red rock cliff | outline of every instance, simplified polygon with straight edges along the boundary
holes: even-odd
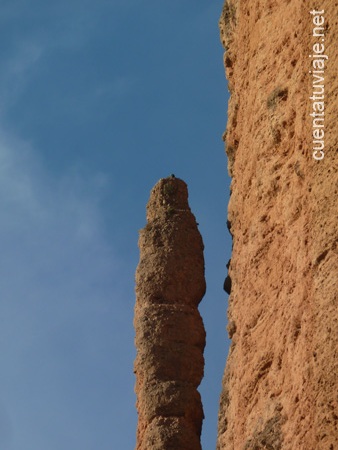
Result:
[[[135,362],[137,405],[138,415],[137,450],[201,450],[200,438],[203,416],[203,411],[200,395],[197,389],[202,379],[204,368],[203,352],[205,344],[205,332],[202,320],[197,308],[205,292],[203,244],[195,219],[189,208],[187,186],[183,181],[172,176],[160,180],[153,189],[147,207],[147,224],[141,232],[139,237],[140,259],[136,274],[136,300],[134,324],[136,332],[137,356]]]
[[[231,345],[224,376],[219,415],[218,450],[288,449],[301,450],[338,450],[338,329],[337,296],[338,261],[337,252],[337,214],[338,78],[338,2],[334,0],[307,2],[300,0],[229,0],[224,7],[220,22],[221,38],[225,48],[224,62],[231,95],[228,110],[228,123],[225,137],[229,171],[232,178],[228,217],[233,239],[233,252],[229,271],[232,282],[228,313]]]

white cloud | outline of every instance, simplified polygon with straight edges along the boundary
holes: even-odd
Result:
[[[2,370],[0,376],[0,431],[4,431],[3,443],[7,450],[21,448],[20,443],[25,439],[31,443],[25,448],[47,448],[39,430],[40,422],[45,423],[50,432],[57,433],[57,427],[65,427],[64,433],[71,435],[72,430],[67,422],[75,410],[78,415],[78,427],[85,426],[90,411],[77,411],[79,399],[89,389],[99,396],[102,382],[108,374],[112,377],[112,362],[108,357],[118,353],[122,348],[115,346],[119,338],[123,338],[125,324],[120,321],[127,313],[123,308],[123,297],[117,294],[121,277],[120,270],[111,246],[104,237],[99,199],[110,184],[102,173],[85,180],[74,169],[61,179],[52,178],[44,169],[30,145],[1,132],[0,143],[0,250],[0,350],[2,357]],[[83,402],[95,402],[90,396]],[[74,442],[82,442],[80,435]],[[72,397],[66,393],[73,389]],[[114,310],[118,314],[115,322]],[[39,440],[45,444],[38,445]],[[59,423],[53,424],[52,419]]]
[[[132,371],[133,333],[132,327],[133,281],[128,279],[114,253],[112,235],[108,240],[104,226],[103,204],[111,186],[111,180],[103,173],[90,173],[89,166],[85,176],[79,167],[71,167],[60,178],[45,168],[33,144],[18,137],[4,129],[4,123],[10,123],[13,131],[21,127],[13,122],[22,100],[29,106],[35,97],[26,95],[34,84],[33,80],[43,79],[48,87],[47,63],[58,63],[54,58],[85,45],[105,8],[111,9],[112,2],[102,1],[96,16],[91,14],[97,3],[76,1],[51,4],[37,0],[31,10],[32,1],[15,0],[0,5],[0,13],[4,12],[15,31],[12,35],[8,24],[5,35],[11,43],[1,58],[0,87],[0,350],[2,357],[2,369],[0,373],[0,447],[9,450],[48,450],[75,448],[90,449],[106,433],[102,450],[114,447],[113,439],[134,439],[129,435],[115,433],[111,426],[113,416],[117,429],[124,425],[130,428],[130,407],[134,414],[133,375]],[[79,104],[81,114],[85,114],[104,99],[115,99],[128,93],[134,82],[132,78],[117,75],[105,84],[98,80],[72,105],[65,105],[64,113]],[[45,111],[39,112],[42,123]],[[116,449],[132,445],[115,445]],[[60,102],[68,100],[60,96]],[[51,20],[51,14],[58,15]]]

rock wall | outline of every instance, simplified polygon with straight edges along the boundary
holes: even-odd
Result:
[[[202,320],[197,308],[205,292],[203,244],[195,218],[188,205],[188,193],[186,184],[182,180],[172,177],[160,180],[153,189],[147,207],[147,225],[140,232],[139,240],[140,258],[136,274],[136,301],[134,323],[136,334],[137,356],[135,362],[137,405],[138,415],[137,450],[201,450],[200,437],[203,417],[203,411],[200,395],[197,389],[203,376],[204,366],[203,352],[205,344],[205,332]]]
[[[228,121],[225,136],[229,172],[232,179],[227,221],[233,238],[233,249],[229,273],[231,280],[228,314],[231,345],[224,375],[219,413],[218,450],[288,449],[301,450],[338,450],[338,337],[337,292],[338,265],[337,246],[337,205],[338,175],[337,158],[338,136],[338,77],[338,1],[305,2],[300,0],[230,0],[225,3],[220,22],[221,39],[225,48],[224,62],[231,95],[228,110]],[[318,148],[325,129],[325,149],[314,152],[314,145]],[[317,118],[323,118],[325,109],[325,123]],[[309,14],[315,7],[319,11]]]

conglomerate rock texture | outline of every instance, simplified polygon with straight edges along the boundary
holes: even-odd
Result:
[[[229,0],[224,7],[220,21],[221,39],[225,48],[224,62],[231,96],[229,104],[227,129],[225,136],[229,172],[232,178],[228,217],[230,230],[233,237],[233,249],[230,267],[231,287],[228,312],[231,346],[224,375],[219,414],[218,450],[284,449],[289,450],[338,450],[338,341],[337,287],[338,269],[337,242],[337,205],[338,175],[337,158],[338,136],[338,0],[307,2],[300,0]],[[314,141],[322,136],[325,129],[325,158],[315,160],[313,156]],[[325,108],[325,122],[314,121],[314,117],[322,117]],[[314,156],[323,157],[318,151]]]
[[[203,418],[203,411],[200,395],[197,389],[203,376],[204,368],[203,352],[205,344],[205,332],[198,306],[205,292],[203,244],[195,218],[189,208],[187,187],[184,181],[171,176],[160,180],[152,190],[147,207],[147,225],[140,232],[139,240],[140,258],[136,273],[136,301],[134,321],[137,352],[135,363],[137,404],[138,415],[137,450],[201,450],[200,437]]]
[[[220,22],[221,39],[225,48],[224,62],[231,96],[228,111],[228,122],[225,137],[229,172],[232,178],[228,221],[233,240],[233,250],[229,272],[232,282],[228,313],[230,337],[232,341],[224,375],[219,414],[218,450],[289,449],[299,450],[338,449],[338,332],[337,297],[338,260],[337,249],[337,206],[338,170],[337,166],[338,68],[338,1],[307,2],[300,0],[230,0],[225,3]],[[313,135],[313,119],[310,113],[322,111],[323,105],[313,105],[313,91],[325,102],[325,158],[318,160],[313,158],[313,140],[321,136],[321,132]],[[322,28],[313,35],[313,27],[320,24]],[[314,53],[320,63],[312,67]],[[325,93],[317,86],[325,84]],[[320,12],[310,14],[315,7]],[[320,78],[325,71],[325,81]],[[318,43],[326,47],[314,47]]]

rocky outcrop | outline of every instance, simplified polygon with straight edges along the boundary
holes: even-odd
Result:
[[[136,274],[136,301],[134,323],[136,334],[137,356],[135,362],[137,405],[138,415],[137,450],[201,450],[200,438],[203,416],[203,411],[200,395],[197,389],[203,376],[204,366],[203,352],[205,344],[205,332],[202,320],[197,308],[205,292],[203,244],[195,219],[189,208],[187,186],[183,181],[172,176],[160,180],[153,189],[147,207],[147,225],[140,232],[139,240],[140,258]]]
[[[224,375],[219,414],[218,450],[282,449],[289,450],[338,450],[338,348],[337,281],[338,267],[337,244],[337,210],[338,170],[337,166],[338,68],[338,1],[324,0],[316,4],[319,12],[312,12],[314,7],[301,0],[253,0],[249,2],[230,0],[225,3],[220,22],[221,39],[226,50],[224,60],[231,95],[228,110],[228,121],[225,136],[229,172],[232,178],[228,217],[233,239],[233,249],[229,271],[231,290],[228,313],[230,337],[232,341]],[[321,129],[325,129],[325,157],[319,152],[314,154],[314,141],[323,135]],[[325,106],[325,126],[310,115],[318,111],[318,117]],[[322,96],[323,105],[314,105],[313,92]],[[325,83],[324,94],[319,88]],[[325,73],[324,82],[320,77]]]

